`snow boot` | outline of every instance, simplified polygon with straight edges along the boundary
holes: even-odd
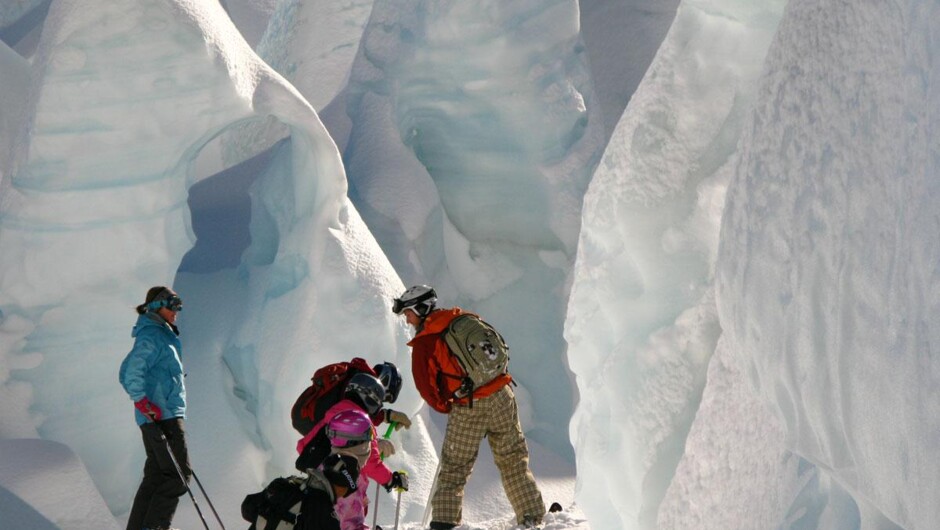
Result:
[[[530,529],[534,529],[538,528],[541,523],[539,519],[534,516],[528,515],[524,515],[521,525],[523,528]]]
[[[549,509],[549,513],[554,513],[563,511],[563,509],[559,502],[553,502],[550,507]]]

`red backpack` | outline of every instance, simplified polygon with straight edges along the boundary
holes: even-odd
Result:
[[[293,405],[291,411],[291,419],[293,427],[303,435],[307,435],[310,431],[324,416],[327,410],[342,399],[347,382],[354,375],[361,372],[376,375],[371,366],[362,358],[356,357],[348,362],[337,362],[318,369],[311,378],[312,384],[302,392]]]

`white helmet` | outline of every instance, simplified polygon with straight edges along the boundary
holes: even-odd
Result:
[[[412,309],[419,317],[424,318],[436,307],[437,297],[435,290],[429,286],[425,285],[418,285],[409,288],[399,297],[394,299],[392,310],[394,314],[401,314],[404,309]]]

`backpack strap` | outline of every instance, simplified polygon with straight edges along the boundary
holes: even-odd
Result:
[[[309,493],[310,488],[326,492],[329,496],[331,503],[335,503],[336,500],[333,488],[329,481],[325,476],[322,471],[318,469],[313,469],[309,475],[307,481],[307,488],[304,493]]]
[[[461,382],[460,386],[456,391],[452,393],[451,397],[455,399],[462,399],[466,397],[469,399],[469,408],[473,408],[474,393],[476,389],[471,378],[465,375],[461,376],[456,375],[445,372],[443,370],[439,372],[442,376],[457,380]]]

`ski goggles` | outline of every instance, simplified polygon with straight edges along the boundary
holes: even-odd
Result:
[[[346,442],[342,446],[354,445],[359,443],[373,440],[373,435],[371,429],[359,434],[337,431],[327,426],[325,432],[328,438],[335,443],[336,440],[342,440]]]
[[[147,305],[147,309],[151,311],[155,311],[161,308],[165,307],[171,311],[178,312],[182,310],[182,300],[177,294],[171,294],[170,295],[161,299],[152,301]]]
[[[404,301],[399,298],[393,299],[392,312],[397,315],[400,315],[402,311],[406,308]]]

